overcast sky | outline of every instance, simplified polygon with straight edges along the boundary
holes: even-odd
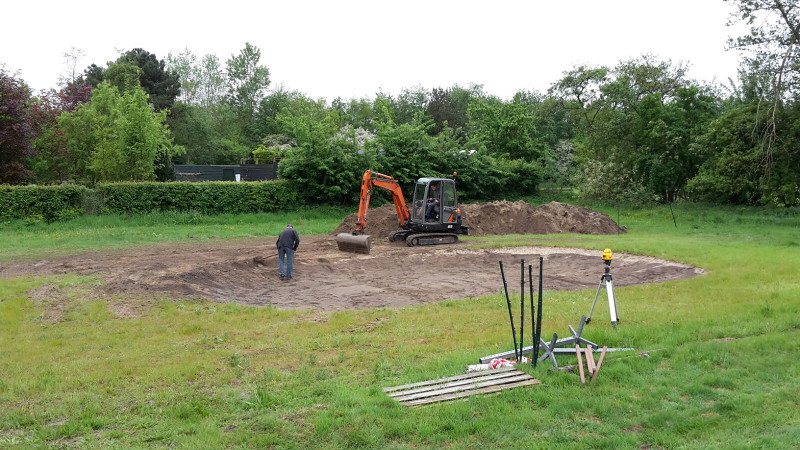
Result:
[[[727,36],[743,33],[743,28],[726,27],[731,5],[720,0],[683,0],[465,1],[363,1],[201,2],[145,1],[125,2],[103,1],[10,1],[3,6],[5,17],[0,61],[10,71],[20,71],[20,75],[35,91],[55,86],[64,69],[63,53],[73,46],[86,51],[81,67],[116,59],[119,50],[141,47],[162,58],[187,48],[199,56],[211,52],[224,61],[249,42],[262,49],[262,63],[270,68],[272,83],[324,98],[373,96],[379,89],[396,95],[403,87],[418,85],[430,87],[475,83],[485,85],[486,92],[508,98],[520,89],[546,90],[566,70],[577,64],[608,65],[646,53],[691,64],[689,75],[695,79],[724,82],[737,73],[739,54],[725,50]]]

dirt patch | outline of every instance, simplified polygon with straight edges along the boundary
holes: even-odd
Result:
[[[198,299],[291,309],[335,310],[377,307],[396,307],[499,293],[502,287],[499,276],[498,259],[511,266],[523,258],[537,265],[539,255],[544,258],[544,286],[546,290],[595,289],[603,269],[599,251],[548,247],[526,247],[473,249],[466,243],[428,247],[408,247],[401,243],[377,242],[369,256],[339,252],[331,236],[302,236],[300,249],[295,256],[294,280],[279,280],[274,238],[161,245],[125,250],[86,253],[57,259],[0,264],[0,277],[33,276],[73,273],[97,276],[106,283],[92,287],[94,296],[109,299],[111,305],[130,298],[133,303],[120,305],[115,313],[121,318],[139,315],[139,306],[154,298]],[[616,253],[612,268],[615,284],[621,286],[659,282],[696,276],[704,271],[688,265],[644,256]],[[33,293],[40,298],[59,298],[59,292]],[[60,306],[54,305],[52,315],[57,318]],[[253,262],[258,255],[264,257],[263,262]]]
[[[734,337],[724,337],[722,338],[712,339],[713,342],[723,343],[728,342],[735,341],[740,339],[742,338]]]
[[[512,202],[506,201],[496,201],[489,203],[477,203],[461,205],[463,224],[470,229],[469,234],[475,236],[515,234],[540,234],[563,233],[594,234],[610,234],[625,233],[625,228],[619,226],[606,214],[582,207],[557,202],[553,202],[535,207],[523,201]],[[380,207],[371,209],[368,213],[365,233],[377,238],[383,238],[399,228],[397,213],[393,204],[385,204]],[[353,232],[358,215],[350,214],[331,234]]]
[[[362,326],[357,326],[352,328],[347,331],[350,333],[369,332],[390,319],[387,317],[382,317],[374,320]]]

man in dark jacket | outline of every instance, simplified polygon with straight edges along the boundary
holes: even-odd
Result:
[[[279,235],[276,245],[278,251],[280,276],[281,280],[290,279],[292,278],[292,273],[294,252],[297,250],[300,241],[298,233],[294,229],[292,224],[288,224],[286,228]],[[287,257],[286,271],[284,268],[284,258]]]

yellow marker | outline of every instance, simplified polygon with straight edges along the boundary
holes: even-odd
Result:
[[[609,261],[613,260],[613,254],[610,248],[606,248],[603,252],[601,258],[601,259],[605,261]]]

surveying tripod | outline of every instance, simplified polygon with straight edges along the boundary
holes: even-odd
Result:
[[[611,263],[613,259],[613,254],[611,250],[607,248],[604,251],[601,257],[605,265],[605,269],[597,289],[588,319],[586,321],[587,325],[591,321],[592,315],[595,308],[600,291],[604,283],[607,291],[609,306],[611,322],[615,328],[619,322],[614,293],[612,276],[610,272]]]

